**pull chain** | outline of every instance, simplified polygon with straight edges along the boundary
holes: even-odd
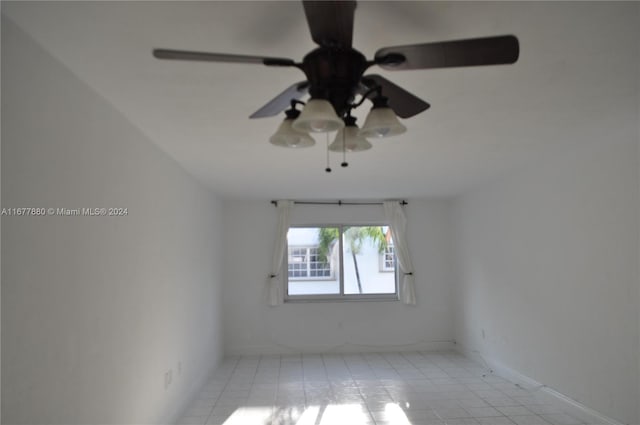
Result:
[[[333,170],[330,168],[329,155],[329,134],[327,131],[326,136],[326,166],[325,170],[328,174],[329,173]]]
[[[346,132],[347,131],[343,130],[342,135],[343,147],[342,145],[343,151],[343,161],[341,164],[342,167],[347,167],[348,165],[348,163],[346,161]]]

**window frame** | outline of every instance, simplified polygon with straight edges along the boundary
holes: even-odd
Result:
[[[399,271],[394,250],[395,268],[395,272],[389,271],[384,273],[394,273],[394,282],[395,292],[391,293],[377,294],[344,294],[344,260],[343,233],[345,227],[384,226],[388,226],[388,224],[374,223],[343,223],[336,224],[332,223],[320,224],[298,224],[289,226],[289,229],[294,228],[338,228],[340,237],[338,238],[339,250],[339,266],[336,274],[338,278],[339,288],[340,293],[332,294],[289,295],[288,256],[289,244],[287,239],[287,254],[284,259],[283,270],[287,270],[283,282],[283,287],[284,303],[329,302],[390,301],[395,302],[400,300]],[[294,279],[293,282],[300,282],[306,279]]]

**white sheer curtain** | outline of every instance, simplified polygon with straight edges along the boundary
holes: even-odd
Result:
[[[384,201],[383,205],[385,216],[392,232],[393,244],[402,275],[401,281],[402,285],[401,290],[401,298],[404,304],[414,305],[416,304],[414,271],[410,256],[406,235],[406,217],[400,203],[396,201]]]
[[[284,259],[287,249],[287,234],[289,227],[290,213],[294,205],[294,201],[279,200],[277,202],[278,220],[277,231],[273,253],[271,269],[271,273],[269,277],[269,282],[268,295],[269,305],[274,306],[281,304],[283,300],[281,292],[282,287],[281,280],[281,271]]]

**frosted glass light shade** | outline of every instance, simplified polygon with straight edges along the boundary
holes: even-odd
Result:
[[[285,119],[280,125],[277,131],[270,137],[269,142],[274,145],[283,147],[296,148],[300,148],[313,146],[315,144],[315,140],[308,134],[304,132],[296,130],[292,128],[293,119]]]
[[[335,152],[343,152],[343,139],[346,152],[357,152],[370,149],[372,146],[365,138],[360,135],[358,127],[354,126],[347,126],[337,132],[336,136],[333,142],[329,147],[329,150]]]
[[[381,107],[371,109],[360,132],[363,137],[378,138],[390,137],[396,135],[406,132],[406,127],[400,123],[395,113],[391,108],[385,107]]]
[[[306,132],[332,132],[344,127],[344,123],[337,115],[331,103],[323,99],[310,99],[307,103],[298,118],[294,122],[292,127],[296,130]]]

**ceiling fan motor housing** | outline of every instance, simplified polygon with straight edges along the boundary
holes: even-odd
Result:
[[[309,92],[312,98],[320,98],[328,100],[332,105],[340,117],[346,114],[359,86],[360,81],[363,74],[370,64],[363,54],[354,49],[348,49],[325,47],[321,47],[314,50],[305,56],[300,67],[305,74],[309,82]]]

